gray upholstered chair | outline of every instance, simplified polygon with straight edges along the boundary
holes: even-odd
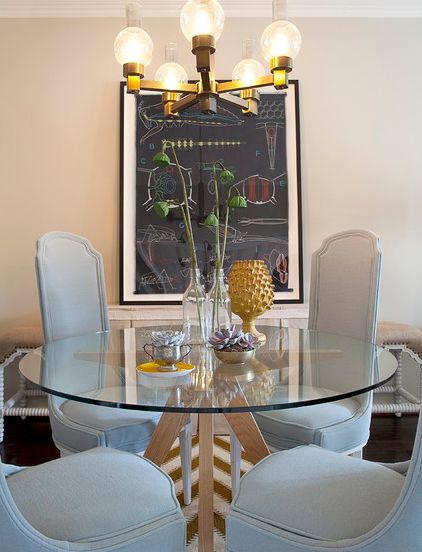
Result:
[[[85,238],[65,232],[48,232],[37,241],[36,268],[44,337],[46,343],[55,340],[91,332],[109,330],[109,325],[102,257]],[[62,456],[100,446],[138,453],[145,451],[160,418],[160,413],[120,409],[82,403],[49,396],[49,410],[53,439]],[[180,432],[180,443],[185,503],[189,504],[191,500],[191,426],[189,422]]]
[[[1,552],[7,552],[111,551],[132,552],[183,552],[185,548],[185,521],[177,500],[173,483],[167,475],[148,460],[132,454],[108,448],[96,448],[88,451],[72,455],[37,466],[26,468],[15,473],[11,466],[2,466],[0,460],[0,518]]]
[[[312,255],[310,298],[309,328],[350,337],[371,342],[375,341],[381,261],[381,253],[378,237],[371,232],[360,230],[350,230],[333,235],[325,239],[320,248]],[[283,450],[305,444],[314,444],[334,451],[361,456],[363,446],[368,442],[371,416],[372,392],[363,395],[327,404],[314,405],[298,408],[256,413],[255,418],[265,440],[272,451]],[[231,433],[232,451],[232,487],[233,493],[239,484],[240,448],[235,436]]]
[[[270,455],[255,466],[241,479],[238,492],[233,501],[226,523],[226,552],[254,552],[261,550],[267,552],[376,552],[417,551],[422,549],[422,423],[420,417],[411,461],[394,464],[379,464],[340,454],[313,445],[300,447]]]

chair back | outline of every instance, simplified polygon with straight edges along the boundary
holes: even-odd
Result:
[[[64,232],[48,232],[37,241],[36,268],[40,305],[45,342],[102,330],[109,330],[109,325],[102,256],[92,246],[88,240],[80,236]]]
[[[374,233],[363,230],[351,230],[332,235],[324,240],[320,248],[312,255],[310,294],[309,328],[346,336],[374,343],[378,310],[378,302],[381,264],[381,251],[378,238]]]

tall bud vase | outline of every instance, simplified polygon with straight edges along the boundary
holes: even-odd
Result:
[[[218,269],[214,271],[214,282],[209,294],[209,318],[211,334],[222,328],[228,328],[231,324],[231,304],[227,286],[223,269]]]
[[[208,315],[208,303],[207,296],[201,281],[201,277],[199,269],[190,269],[190,282],[182,298],[183,308],[183,329],[187,343],[194,344],[203,344],[207,342],[209,332]]]

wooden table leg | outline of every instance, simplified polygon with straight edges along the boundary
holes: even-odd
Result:
[[[199,414],[199,510],[198,514],[199,552],[213,552],[213,547],[214,510],[213,505],[213,414]]]
[[[187,413],[178,413],[164,412],[161,417],[159,422],[154,432],[147,448],[144,454],[145,457],[159,466],[163,463],[179,433],[182,428],[188,420],[189,414]]]
[[[239,413],[225,413],[225,416],[229,424],[245,451],[249,460],[254,464],[255,464],[270,454],[270,451],[267,446],[253,416],[250,412],[241,412]]]

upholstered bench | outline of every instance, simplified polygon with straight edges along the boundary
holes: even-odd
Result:
[[[398,363],[398,368],[395,376],[391,383],[376,390],[377,393],[388,393],[393,395],[393,402],[374,402],[372,411],[375,413],[395,413],[398,417],[403,413],[419,413],[421,400],[402,387],[402,373],[403,353],[406,353],[422,367],[422,331],[410,325],[394,322],[384,321],[377,324],[377,344],[390,351],[396,356]],[[420,375],[420,387],[419,392],[422,397],[422,369]]]
[[[27,398],[30,396],[40,396],[45,394],[40,391],[33,389],[27,389],[24,378],[19,375],[19,389],[13,396],[6,400],[4,394],[4,369],[8,366],[12,364],[14,360],[39,346],[43,343],[42,331],[40,327],[27,326],[23,327],[18,327],[6,332],[0,333],[0,442],[3,442],[4,432],[4,416],[48,416],[48,408],[39,407],[33,408],[27,406]]]

